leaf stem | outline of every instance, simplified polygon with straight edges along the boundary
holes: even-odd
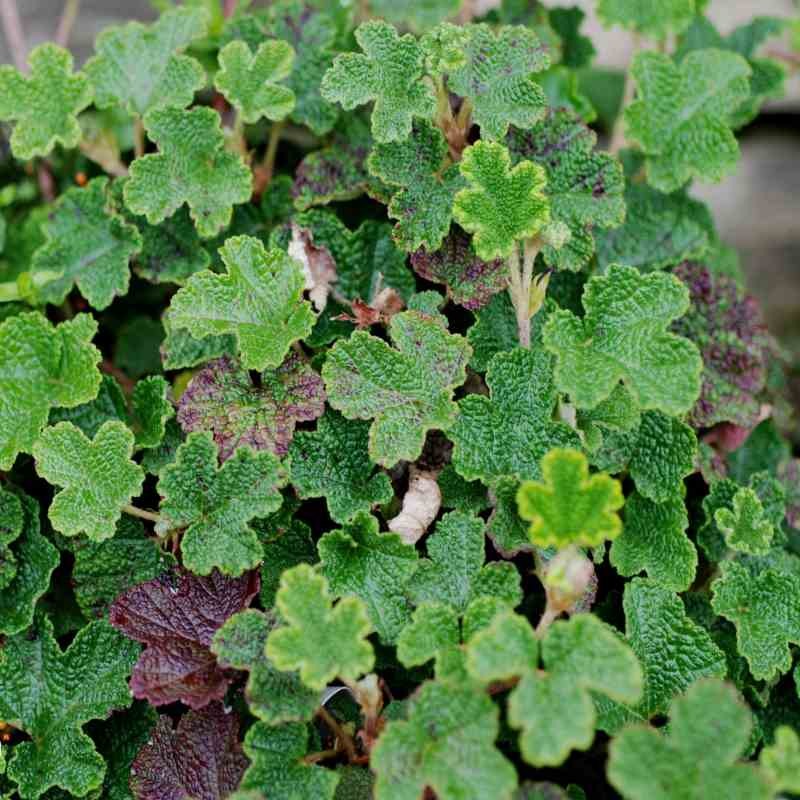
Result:
[[[637,34],[633,34],[633,50],[630,62],[625,73],[624,89],[619,110],[613,128],[609,148],[609,152],[615,154],[619,152],[624,146],[626,141],[625,136],[625,131],[624,112],[633,100],[635,95],[635,83],[632,76],[631,65],[636,55],[642,47],[642,42],[641,37]]]
[[[151,522],[158,523],[162,521],[162,517],[157,513],[141,509],[132,505],[124,505],[121,510],[125,513]]]
[[[55,36],[55,42],[62,47],[67,47],[70,37],[72,31],[80,10],[81,0],[65,0],[64,5]]]
[[[519,342],[521,347],[530,349],[530,322],[533,315],[531,305],[531,293],[535,261],[541,247],[541,240],[537,237],[524,240],[522,247],[522,267],[520,271],[519,248],[515,247],[508,261],[510,283],[509,291],[516,314]]]
[[[143,156],[145,152],[145,132],[143,122],[141,116],[135,115],[133,126],[134,150],[134,154],[137,159]]]
[[[282,134],[285,125],[284,121],[274,122],[271,128],[267,146],[261,167],[261,173],[259,185],[260,191],[257,193],[262,193],[269,185],[273,177],[278,147]]]
[[[352,738],[326,708],[320,706],[315,714],[324,722],[336,739],[335,745],[339,746],[346,752],[349,762],[353,763],[359,758]]]
[[[0,18],[3,26],[5,37],[15,65],[20,72],[24,74],[28,72],[27,63],[27,47],[24,33],[20,19],[16,0],[0,0]]]
[[[548,603],[536,627],[535,632],[537,638],[542,638],[552,623],[559,617],[562,612],[559,610],[552,608]]]

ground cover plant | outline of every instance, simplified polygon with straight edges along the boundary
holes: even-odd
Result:
[[[789,21],[760,17],[730,33],[715,30],[702,0],[597,0],[602,22],[630,30],[637,48],[624,83],[592,69],[594,51],[577,8],[507,0],[480,16],[459,0],[270,3],[159,0],[157,20],[108,28],[79,70],[65,47],[76,2],[67,2],[57,40],[25,52],[10,1],[2,4],[16,64],[0,67],[0,789],[3,798],[182,800],[577,800],[581,798],[766,800],[800,795],[800,466],[794,452],[789,359],[769,333],[706,206],[692,195],[692,181],[720,181],[737,168],[738,133],[781,88],[795,57],[762,46],[786,32]]]

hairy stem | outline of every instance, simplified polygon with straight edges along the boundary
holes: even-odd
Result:
[[[633,39],[633,51],[631,56],[631,60],[625,74],[625,78],[623,95],[618,113],[613,128],[608,152],[617,153],[625,146],[624,112],[633,100],[635,95],[635,83],[631,71],[631,65],[636,54],[641,48],[641,38],[638,34],[634,34]]]
[[[517,323],[519,344],[524,348],[530,348],[530,321],[527,315],[520,267],[518,246],[515,244],[511,254],[508,259],[509,286],[508,290],[515,312]]]
[[[20,19],[16,0],[0,0],[0,15],[6,40],[15,65],[21,73],[27,73],[27,47],[25,37]]]
[[[265,155],[262,164],[263,173],[261,191],[267,188],[273,177],[278,146],[280,141],[285,123],[282,121],[277,122],[272,125]]]
[[[341,752],[339,748],[331,748],[329,749],[309,754],[308,754],[301,759],[301,762],[305,764],[314,764],[337,756]]]
[[[137,115],[134,119],[133,135],[134,141],[134,152],[135,158],[139,158],[143,156],[145,152],[145,132],[143,122],[141,117]]]
[[[353,763],[359,758],[352,738],[343,728],[330,712],[321,705],[315,714],[324,722],[334,736],[336,740],[335,744],[343,749],[347,755],[349,762]]]
[[[55,42],[62,47],[66,47],[69,41],[71,33],[79,13],[81,0],[65,0],[64,5],[55,36]]]
[[[123,512],[132,516],[155,523],[158,523],[162,521],[162,517],[157,513],[141,509],[132,505],[125,505],[121,508]]]
[[[542,638],[552,623],[559,617],[562,612],[559,610],[552,608],[548,603],[535,629],[535,633],[538,638]]]

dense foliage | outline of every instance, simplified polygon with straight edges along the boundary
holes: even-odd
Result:
[[[719,239],[708,209],[691,195],[692,180],[717,181],[737,169],[738,131],[781,89],[787,68],[760,48],[786,24],[762,17],[724,36],[706,19],[704,0],[597,0],[601,21],[630,30],[638,45],[626,78],[595,71],[580,9],[506,0],[478,18],[466,2],[276,0],[270,3],[159,0],[160,18],[107,29],[80,71],[65,48],[46,42],[0,76],[0,796],[11,799],[206,800],[516,800],[621,797],[631,800],[766,800],[800,793],[800,464],[794,457],[786,359],[743,285],[736,254]]]

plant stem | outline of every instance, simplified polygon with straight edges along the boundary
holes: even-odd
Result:
[[[231,17],[235,11],[238,4],[238,0],[225,0],[223,8],[223,15],[226,19]]]
[[[347,755],[348,759],[351,763],[357,760],[358,756],[352,737],[346,732],[330,712],[321,705],[316,714],[324,722],[336,739],[336,744],[344,749]]]
[[[516,246],[508,262],[510,283],[509,291],[516,314],[519,342],[521,347],[530,349],[531,291],[535,261],[541,246],[540,239],[536,237],[524,241],[522,246],[523,250],[522,268],[520,272],[519,251]]]
[[[261,190],[266,189],[273,177],[277,152],[282,133],[285,123],[284,121],[273,123],[270,134],[262,165],[263,174]]]
[[[559,617],[561,612],[547,605],[536,627],[535,632],[537,638],[542,638],[552,623]]]
[[[62,47],[66,47],[69,41],[70,36],[80,9],[80,0],[65,0],[64,6],[62,12],[55,37],[56,43]]]
[[[302,763],[307,764],[315,764],[321,761],[337,756],[340,751],[338,748],[332,748],[330,749],[321,751],[304,756],[301,760]]]
[[[134,152],[135,158],[139,158],[143,156],[145,152],[145,132],[143,122],[141,116],[136,115],[134,119],[134,126],[133,130],[134,138]]]
[[[125,505],[121,508],[123,512],[141,519],[156,523],[162,522],[162,518],[159,514],[141,509],[132,505]]]
[[[20,72],[27,73],[27,47],[17,5],[16,0],[0,0],[0,17],[2,21],[5,37],[15,65]]]
[[[615,120],[609,147],[609,152],[613,153],[617,153],[625,146],[624,112],[633,100],[635,95],[635,83],[632,76],[630,65],[638,52],[641,48],[641,37],[637,34],[633,34],[633,51],[631,57],[631,61],[625,74],[624,90],[619,111]]]

